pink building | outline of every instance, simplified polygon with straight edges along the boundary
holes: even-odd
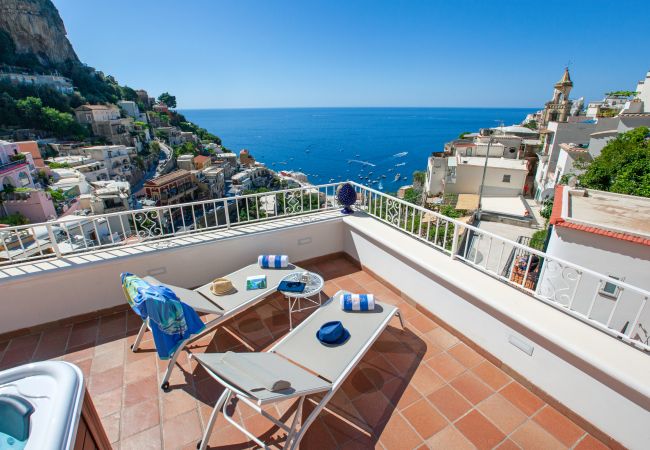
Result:
[[[26,217],[32,223],[37,223],[44,222],[57,217],[57,213],[51,198],[47,192],[40,190],[31,190],[22,192],[15,192],[7,196],[4,201],[4,209],[7,215],[18,213]]]
[[[33,180],[30,173],[35,164],[30,153],[21,153],[17,144],[12,142],[0,141],[0,191],[5,189],[5,186],[22,187],[33,187]]]

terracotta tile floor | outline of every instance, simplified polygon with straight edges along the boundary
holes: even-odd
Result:
[[[302,442],[303,449],[359,448],[411,449],[418,448],[544,448],[607,448],[598,441],[437,324],[420,313],[379,281],[344,259],[334,259],[307,267],[322,274],[326,280],[325,293],[330,295],[342,288],[374,293],[381,301],[399,305],[405,319],[405,330],[401,330],[397,319],[383,334],[332,400],[329,411],[324,411],[310,428]],[[32,361],[48,359],[63,359],[77,364],[87,377],[88,387],[114,449],[193,449],[200,437],[213,405],[221,391],[220,386],[184,354],[171,379],[172,391],[164,394],[158,387],[166,365],[156,358],[150,334],[146,336],[141,350],[134,354],[129,348],[141,323],[138,317],[128,311],[0,343],[0,367],[5,368]],[[237,336],[258,351],[267,348],[288,331],[287,304],[277,293],[258,307],[192,345],[191,352],[247,350]],[[220,418],[210,440],[213,448],[244,449],[252,446],[234,427]],[[283,434],[241,404],[235,409],[238,420],[260,435],[281,443]],[[270,407],[275,414],[292,415],[291,403]]]

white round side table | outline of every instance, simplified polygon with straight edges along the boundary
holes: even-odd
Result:
[[[324,286],[324,279],[318,274],[312,272],[308,272],[309,281],[307,282],[303,292],[291,292],[281,291],[287,299],[289,304],[289,314],[290,330],[293,330],[292,321],[292,313],[299,312],[320,307],[322,303],[322,290]],[[301,281],[302,272],[295,272],[284,277],[282,281],[286,281],[297,282]]]

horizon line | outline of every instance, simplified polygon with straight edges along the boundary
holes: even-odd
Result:
[[[242,110],[265,109],[538,109],[543,109],[538,107],[506,106],[245,106],[243,107],[177,107],[176,110]]]

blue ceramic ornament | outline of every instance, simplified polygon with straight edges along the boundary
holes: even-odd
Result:
[[[340,210],[344,214],[350,214],[354,212],[351,207],[356,201],[357,197],[356,192],[353,186],[349,183],[344,183],[339,189],[337,193],[337,198],[340,204],[344,205],[344,209]]]

